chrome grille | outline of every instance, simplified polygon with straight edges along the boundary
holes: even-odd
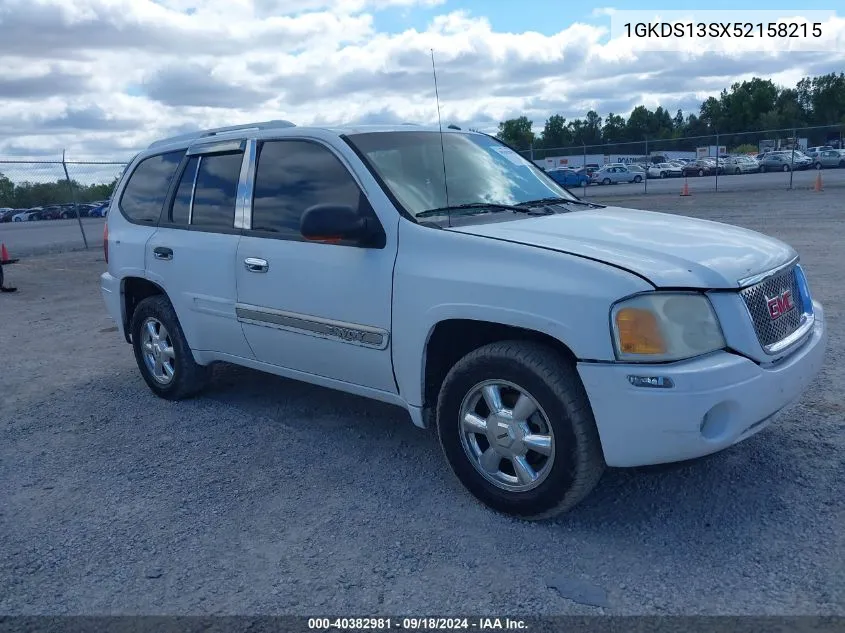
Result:
[[[742,289],[740,293],[750,314],[759,341],[764,348],[784,339],[801,327],[804,310],[803,301],[796,277],[796,271],[794,266],[789,269],[752,286]],[[775,319],[771,318],[766,298],[773,298],[778,296],[786,290],[790,290],[796,308]]]

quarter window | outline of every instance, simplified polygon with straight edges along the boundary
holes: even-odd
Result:
[[[363,196],[357,184],[346,168],[331,151],[318,143],[303,141],[268,141],[261,144],[258,157],[253,205],[252,229],[288,239],[301,239],[300,220],[305,210],[314,205],[321,204],[343,205],[364,211]]]
[[[158,222],[170,184],[185,152],[182,150],[173,152],[152,156],[141,161],[132,173],[119,201],[119,207],[123,213],[130,221],[154,224]]]

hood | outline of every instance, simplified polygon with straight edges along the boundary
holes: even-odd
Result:
[[[789,245],[757,232],[726,224],[663,213],[613,207],[580,211],[545,216],[529,217],[520,220],[454,227],[448,230],[525,244],[577,255],[604,262],[639,274],[658,287],[675,287],[709,289],[738,288],[740,280],[772,269],[793,259],[797,254]]]

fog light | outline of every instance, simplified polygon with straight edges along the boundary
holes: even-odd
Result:
[[[638,387],[665,388],[671,388],[675,386],[671,378],[658,376],[642,376],[628,375],[627,378],[631,385]]]

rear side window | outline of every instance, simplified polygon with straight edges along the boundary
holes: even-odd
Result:
[[[234,229],[235,206],[243,153],[237,153],[204,155],[200,158],[196,177],[190,225],[209,230]]]
[[[195,156],[189,159],[183,172],[172,204],[169,220],[171,223],[183,226],[189,224],[189,215],[192,198],[194,184],[199,158]]]
[[[119,201],[119,207],[122,212],[129,220],[134,222],[156,224],[159,219],[168,191],[171,182],[185,152],[183,149],[173,152],[152,156],[141,161],[131,175]]]

